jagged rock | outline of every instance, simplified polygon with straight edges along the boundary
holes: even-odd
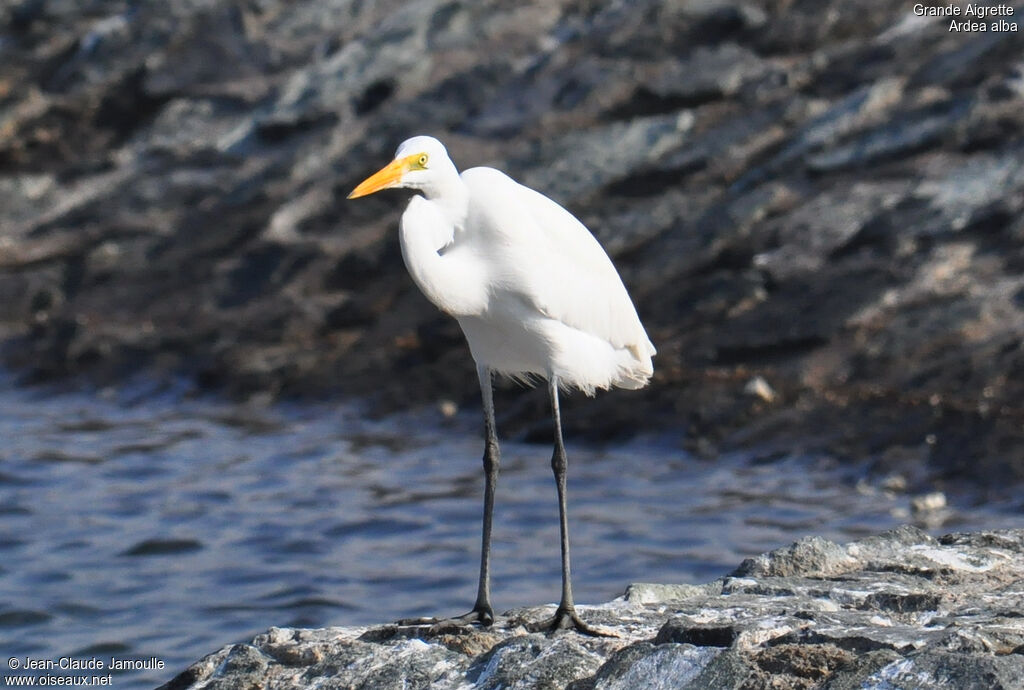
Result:
[[[869,688],[1024,688],[1024,598],[1018,585],[1024,568],[1024,530],[947,535],[937,541],[915,528],[906,527],[843,545],[813,537],[747,561],[729,576],[704,585],[632,585],[624,597],[600,606],[581,608],[584,617],[616,637],[588,637],[565,631],[548,635],[527,632],[524,625],[550,614],[550,606],[506,612],[491,629],[452,625],[386,626],[308,630],[274,628],[245,645],[230,645],[194,664],[165,685],[163,689],[268,687],[283,688],[565,688],[569,690],[640,690],[720,688],[828,689]]]

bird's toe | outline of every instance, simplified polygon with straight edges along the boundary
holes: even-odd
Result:
[[[490,607],[480,607],[461,615],[447,618],[430,617],[403,619],[396,621],[397,625],[403,627],[425,627],[428,634],[438,634],[469,626],[489,627],[493,625],[495,618],[493,611]]]
[[[620,637],[615,632],[591,626],[584,622],[574,609],[564,609],[560,607],[551,618],[525,626],[531,632],[542,632],[549,633],[564,630],[572,629],[581,634],[594,637]]]

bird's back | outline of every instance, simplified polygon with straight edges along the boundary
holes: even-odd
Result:
[[[601,245],[578,219],[552,200],[491,168],[472,168],[461,174],[471,196],[464,241],[472,245],[487,266],[492,297],[493,312],[480,318],[517,320],[548,349],[548,371],[506,372],[519,373],[557,374],[562,381],[588,391],[613,386],[637,388],[645,384],[653,372],[651,357],[656,354],[619,275]],[[481,347],[474,347],[474,336],[483,324],[462,325],[476,357]],[[514,326],[510,323],[502,325],[506,331]]]

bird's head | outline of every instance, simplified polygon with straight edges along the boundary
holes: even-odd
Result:
[[[416,136],[405,141],[399,146],[392,162],[362,182],[348,195],[349,199],[365,196],[384,189],[393,188],[408,188],[426,190],[437,184],[439,179],[457,172],[448,156],[446,149],[437,139],[427,136]]]

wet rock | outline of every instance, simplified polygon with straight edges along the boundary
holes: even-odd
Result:
[[[684,644],[637,642],[612,654],[594,676],[584,681],[578,681],[567,686],[568,690],[654,690],[674,688],[695,687],[692,682],[699,677],[712,661],[722,654],[721,650]]]
[[[563,638],[552,641],[540,635],[514,636],[496,645],[472,664],[465,679],[481,690],[544,688],[563,688],[569,682],[590,676],[597,671],[603,659],[599,653],[589,650],[576,639]]]
[[[503,614],[492,628],[418,625],[308,630],[273,628],[248,644],[230,645],[196,663],[163,686],[167,690],[205,687],[354,688],[566,688],[570,690],[651,690],[673,688],[826,688],[833,690],[867,687],[947,688],[1019,688],[1024,666],[1024,626],[1019,576],[1024,566],[1024,531],[994,531],[945,535],[937,541],[915,528],[907,527],[842,545],[814,538],[751,559],[730,575],[705,585],[631,585],[625,596],[603,605],[580,608],[583,617],[617,636],[596,638],[565,631],[548,635],[527,632],[523,624],[549,616],[552,607],[521,609]]]
[[[926,651],[911,658],[892,662],[862,681],[869,686],[896,687],[912,690],[940,687],[987,688],[995,690],[1006,690],[1022,687],[1021,676],[1024,671],[1024,658],[1018,655],[978,658],[933,651]]]
[[[285,0],[136,3],[22,0],[0,9],[0,358],[23,379],[115,384],[135,374],[179,377],[238,396],[370,396],[378,411],[450,398],[460,406],[478,404],[476,376],[457,331],[420,297],[402,267],[395,229],[403,199],[398,193],[347,203],[344,195],[412,133],[441,135],[459,166],[496,165],[558,199],[585,221],[613,255],[659,350],[653,386],[642,392],[568,401],[565,420],[573,437],[606,438],[658,428],[677,431],[708,455],[754,444],[872,461],[879,477],[921,466],[907,490],[921,495],[971,483],[1011,491],[1024,477],[1024,224],[1024,94],[1017,33],[950,32],[944,23],[914,16],[909,6],[877,0],[772,3],[741,0],[517,3]],[[528,433],[536,405],[523,403],[501,421],[507,434]],[[770,381],[772,394],[745,392],[746,381]]]
[[[824,575],[841,573],[856,565],[856,560],[849,555],[846,549],[819,537],[811,537],[798,542],[785,549],[774,551],[746,561],[740,565],[732,575],[738,577],[751,576],[785,576],[797,573],[804,573]]]

